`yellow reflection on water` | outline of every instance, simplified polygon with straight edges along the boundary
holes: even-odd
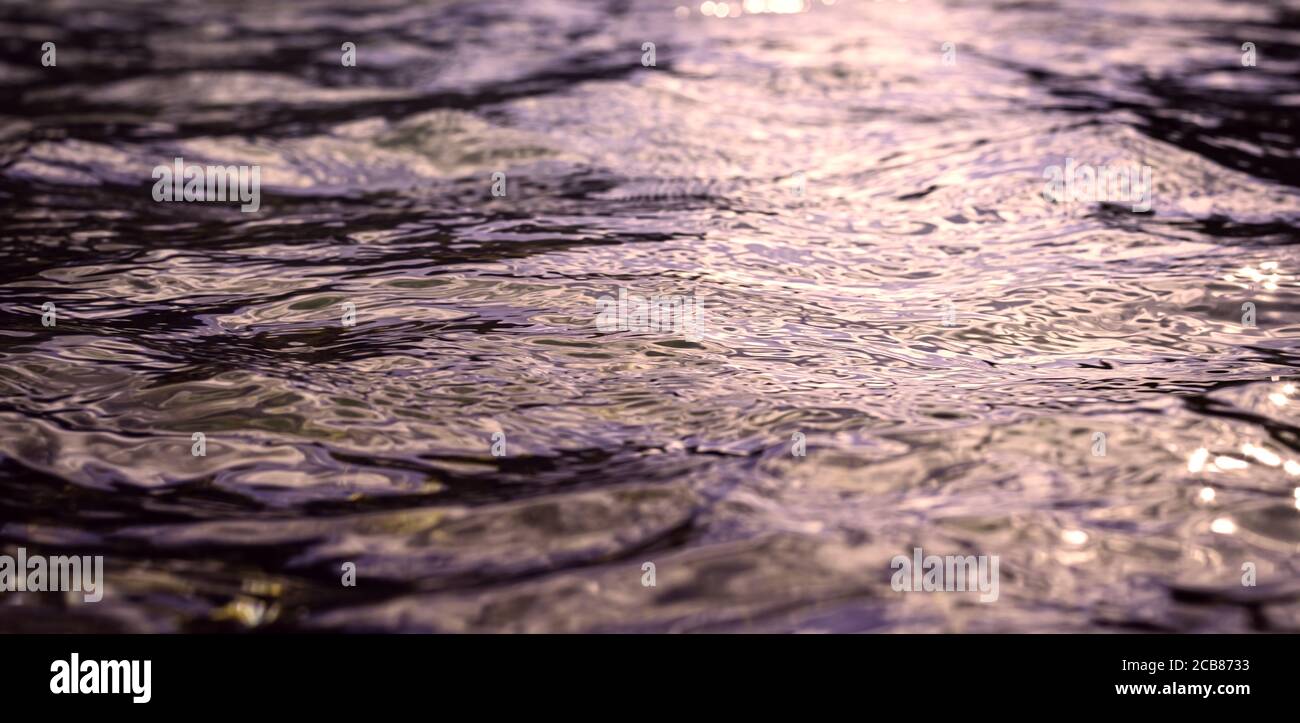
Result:
[[[1249,466],[1247,462],[1231,457],[1221,455],[1215,457],[1214,466],[1221,470],[1227,471],[1245,469]]]
[[[808,11],[811,7],[809,0],[737,0],[733,2],[716,2],[712,0],[707,0],[699,5],[699,13],[706,17],[726,18],[731,17],[738,17],[744,14],[794,14]],[[677,8],[676,13],[680,18],[689,14],[689,8],[683,7]],[[829,5],[834,3],[823,0],[823,4]]]
[[[1276,290],[1281,276],[1276,272],[1278,268],[1278,262],[1262,262],[1258,269],[1248,266],[1243,267],[1223,277],[1228,281],[1235,281],[1238,277],[1253,283],[1258,283],[1268,290]]]
[[[1234,534],[1237,530],[1237,525],[1229,518],[1224,517],[1215,519],[1211,524],[1211,529],[1214,533],[1229,535]]]
[[[1071,529],[1061,531],[1061,538],[1065,543],[1073,545],[1082,545],[1086,544],[1089,538],[1088,534],[1081,530],[1075,530]]]
[[[1266,448],[1257,446],[1247,442],[1242,445],[1241,449],[1242,453],[1257,460],[1258,461],[1269,466],[1277,466],[1281,464],[1282,460],[1277,454]]]

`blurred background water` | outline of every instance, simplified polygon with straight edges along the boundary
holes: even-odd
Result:
[[[49,2],[0,4],[0,552],[105,555],[108,594],[96,605],[69,594],[0,594],[0,631],[378,630],[383,631],[1300,631],[1300,398],[1291,382],[1297,362],[1300,9],[1278,2],[858,0],[690,4],[626,0],[555,2]],[[180,155],[192,163],[261,165],[262,210],[243,215],[235,204],[154,203],[150,170]],[[1000,598],[894,592],[889,560],[918,546],[930,554],[999,555]],[[1151,166],[1153,210],[1043,199],[1043,169],[1066,161]],[[595,329],[596,299],[622,287],[635,294],[695,294],[706,306],[703,338]],[[507,173],[508,196],[490,195],[492,173]],[[357,44],[356,68],[341,65],[341,43]],[[357,564],[357,587],[341,585],[341,564]],[[40,66],[45,41],[57,43],[57,66]],[[356,304],[357,325],[341,326],[341,303]],[[57,305],[57,327],[41,326],[43,303]],[[207,456],[190,455],[193,433],[206,434]],[[657,586],[642,586],[643,562],[656,563]],[[793,434],[806,434],[807,457],[791,455]],[[1256,44],[1258,65],[1242,66],[1244,42]],[[642,65],[642,43],[655,42],[656,66]],[[1257,587],[1242,586],[1245,562],[1257,566]],[[495,432],[506,436],[507,456],[489,453]],[[1241,323],[1245,302],[1257,305],[1257,326]]]

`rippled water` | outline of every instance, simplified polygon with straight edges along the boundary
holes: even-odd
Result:
[[[0,595],[0,630],[861,631],[1300,630],[1300,397],[1290,383],[1297,365],[1300,10],[1266,2],[818,2],[794,14],[754,13],[764,2],[732,3],[725,18],[658,2],[95,3],[57,1],[0,5],[0,548],[105,556],[108,593],[98,605],[54,594]],[[1001,599],[984,605],[968,594],[907,594],[891,590],[890,558],[919,546],[929,554],[999,555]],[[179,155],[191,162],[260,165],[263,207],[153,202],[151,169]],[[1042,196],[1044,168],[1066,162],[1150,165],[1154,186],[1148,214],[1110,203],[1053,203]],[[618,293],[696,295],[706,309],[703,337],[595,328],[597,298]],[[357,67],[341,65],[341,42],[357,44]],[[41,67],[44,41],[57,42],[57,66]],[[341,585],[342,563],[357,564],[357,587]],[[496,171],[507,175],[507,197],[490,194]],[[1243,563],[1256,564],[1258,585],[1242,586]],[[656,587],[642,586],[643,562],[656,564]],[[1244,42],[1256,44],[1257,66],[1242,66]],[[206,456],[191,455],[193,433],[206,435]],[[46,302],[58,308],[57,326],[41,325]],[[643,66],[643,42],[655,42],[656,65]],[[346,302],[356,304],[356,326],[339,321]],[[806,457],[791,454],[796,432],[806,435]]]

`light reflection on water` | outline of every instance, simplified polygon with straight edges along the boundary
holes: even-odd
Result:
[[[108,595],[94,607],[29,595],[0,601],[0,629],[351,629],[477,631],[835,630],[854,631],[1299,630],[1300,442],[1293,376],[1297,302],[1295,110],[1299,16],[1280,5],[1215,2],[1031,3],[907,2],[727,3],[577,2],[377,3],[362,12],[333,0],[279,5],[142,5],[106,12],[77,1],[5,8],[0,75],[0,191],[7,197],[0,250],[0,542],[107,556]],[[263,210],[151,202],[150,169],[179,155],[198,163],[259,163]],[[984,606],[968,596],[899,594],[890,588],[890,558],[919,546],[937,554],[1000,555],[1001,598]],[[1043,198],[1043,170],[1069,158],[1152,167],[1152,213],[1099,203],[1053,203]],[[699,295],[709,319],[701,339],[595,329],[596,300],[624,287],[640,295]],[[58,67],[33,66],[31,47],[58,40]],[[340,586],[341,562],[357,562],[359,586]],[[358,67],[340,67],[338,46],[357,43]],[[57,329],[39,325],[45,301],[61,309]],[[506,199],[488,192],[495,171],[511,179]],[[356,327],[336,323],[342,302],[356,303]],[[1260,47],[1258,67],[1240,66],[1245,41]],[[657,587],[641,587],[643,561],[656,562]],[[1258,587],[1241,586],[1245,562],[1258,566]],[[206,434],[207,456],[190,455],[192,433]],[[494,432],[509,440],[506,457],[490,454]],[[656,67],[641,65],[645,41],[656,43]],[[794,434],[806,434],[807,457],[790,454]]]

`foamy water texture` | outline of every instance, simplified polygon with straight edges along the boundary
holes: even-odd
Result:
[[[0,594],[2,631],[378,630],[383,631],[1300,631],[1300,405],[1297,109],[1300,105],[1300,12],[1284,3],[1187,1],[735,3],[678,9],[676,2],[103,3],[53,0],[0,5],[0,552],[105,556],[103,601],[52,593]],[[260,205],[154,201],[152,168],[184,163],[260,168]],[[892,558],[928,554],[998,557],[999,596],[894,590]],[[1130,192],[1149,171],[1149,211],[1109,185],[1044,191],[1052,168],[1132,169]],[[596,324],[618,295],[702,312],[694,340],[666,315]],[[42,43],[56,43],[57,65],[42,66]],[[341,64],[343,42],[356,44],[356,67]]]

